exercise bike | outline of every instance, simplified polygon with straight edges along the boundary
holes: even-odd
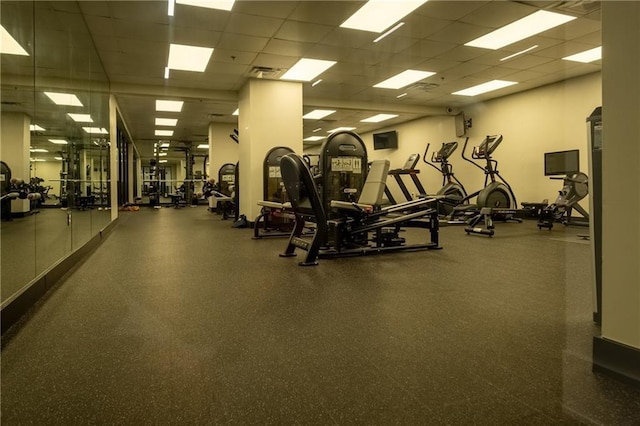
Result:
[[[451,214],[449,223],[462,223],[455,218],[462,213],[468,220],[462,221],[468,225],[465,229],[466,234],[480,234],[490,236],[494,235],[494,220],[519,222],[523,221],[516,217],[517,210],[511,207],[517,205],[516,197],[511,187],[498,171],[498,162],[490,157],[503,140],[502,135],[489,135],[479,145],[474,147],[470,159],[465,155],[469,138],[467,137],[463,146],[462,158],[483,171],[485,175],[484,187],[461,200],[463,203],[475,197],[477,202],[473,204],[460,205],[454,208]],[[484,160],[486,165],[482,166],[473,160]]]
[[[437,196],[445,196],[438,202],[438,214],[442,216],[449,216],[452,212],[455,206],[468,202],[468,195],[463,185],[455,176],[453,172],[453,166],[448,162],[448,158],[454,153],[458,146],[458,141],[443,143],[441,149],[432,153],[431,161],[427,160],[430,145],[428,142],[423,158],[423,162],[432,167],[443,175],[442,186],[436,193]],[[440,167],[435,165],[440,163]]]

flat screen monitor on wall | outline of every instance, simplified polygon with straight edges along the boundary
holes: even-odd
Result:
[[[398,148],[398,140],[397,131],[393,130],[395,131],[390,131],[381,133],[373,134],[374,150]]]
[[[570,150],[554,152],[544,153],[544,162],[545,176],[566,175],[579,172],[580,171],[579,156],[579,150]]]

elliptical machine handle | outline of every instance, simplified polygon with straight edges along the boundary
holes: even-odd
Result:
[[[429,162],[427,160],[427,156],[430,145],[430,143],[427,143],[423,157],[422,158],[424,163],[429,164]]]

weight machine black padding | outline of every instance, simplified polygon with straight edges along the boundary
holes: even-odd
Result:
[[[327,221],[322,202],[314,183],[313,177],[301,156],[291,153],[281,158],[281,172],[286,190],[294,212],[295,222],[287,247],[281,257],[295,256],[296,247],[307,251],[307,258],[299,265],[304,266],[317,265],[318,254],[322,243],[327,240],[328,228]],[[310,242],[301,238],[306,219],[316,223],[316,230]]]

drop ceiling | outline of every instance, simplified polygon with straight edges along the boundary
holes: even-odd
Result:
[[[339,126],[356,127],[357,132],[373,131],[429,115],[445,114],[446,108],[462,109],[465,105],[529,89],[600,70],[600,61],[587,64],[565,61],[563,57],[601,45],[600,7],[596,1],[428,1],[402,20],[406,24],[378,43],[372,42],[379,34],[343,28],[339,26],[365,2],[361,1],[248,1],[238,0],[230,12],[176,4],[174,17],[167,16],[167,1],[110,1],[50,2],[39,6],[43,24],[36,30],[46,32],[48,44],[64,45],[70,31],[85,35],[83,43],[93,40],[97,54],[136,146],[144,156],[159,138],[154,135],[156,116],[179,118],[172,140],[206,144],[209,122],[237,124],[237,117],[232,115],[238,104],[238,93],[249,78],[256,77],[255,68],[273,70],[262,74],[262,78],[275,79],[303,57],[337,61],[336,65],[318,77],[323,81],[315,86],[303,84],[304,114],[319,107],[338,111],[322,120],[304,120],[304,137],[316,135]],[[571,22],[495,51],[464,46],[466,42],[539,10],[546,9],[576,16]],[[204,73],[171,70],[169,80],[164,77],[170,43],[214,47],[214,53]],[[437,72],[432,76],[400,90],[372,88],[375,84],[408,68]],[[519,84],[474,97],[455,96],[450,93],[494,79],[511,80]],[[160,114],[155,112],[155,99],[173,99],[185,101],[182,113]],[[398,114],[397,118],[379,123],[363,123],[359,121],[379,113]],[[505,62],[500,59],[534,45],[539,47]],[[8,95],[3,84],[3,97]]]

